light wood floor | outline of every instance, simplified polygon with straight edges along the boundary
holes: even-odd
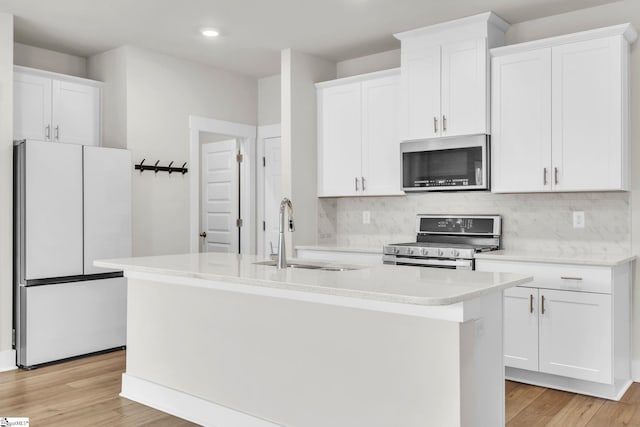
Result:
[[[91,357],[29,371],[18,370],[0,373],[0,416],[29,417],[32,427],[79,426],[192,426],[195,425],[120,397],[121,376],[125,368],[125,351]],[[620,402],[616,402],[506,381],[506,419],[508,427],[537,427],[542,426],[571,427],[640,426],[640,383],[634,383]]]

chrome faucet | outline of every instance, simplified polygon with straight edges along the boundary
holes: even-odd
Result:
[[[291,200],[285,197],[282,200],[280,204],[279,217],[279,228],[278,249],[277,268],[280,269],[287,268],[285,237],[284,230],[285,232],[285,209],[288,209],[288,228],[290,232],[295,231],[293,216],[293,209]]]

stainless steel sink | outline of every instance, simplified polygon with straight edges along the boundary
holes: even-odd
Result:
[[[307,264],[295,262],[287,262],[287,267],[290,268],[307,269],[327,271],[332,271],[336,272],[357,270],[359,268],[352,267],[327,265]],[[273,266],[277,266],[277,260],[268,260],[264,261],[255,262],[254,264],[258,265]]]

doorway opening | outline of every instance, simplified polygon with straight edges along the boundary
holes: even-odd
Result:
[[[190,251],[194,253],[211,251],[250,254],[256,253],[255,153],[256,130],[254,126],[194,116],[190,116]]]
[[[258,218],[257,253],[261,255],[269,255],[276,253],[278,238],[278,228],[279,204],[283,196],[281,183],[282,179],[281,154],[281,127],[279,123],[275,125],[262,126],[258,128],[258,207],[257,212]]]

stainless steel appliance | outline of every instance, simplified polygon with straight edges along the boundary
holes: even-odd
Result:
[[[401,143],[401,170],[402,188],[405,192],[419,191],[474,190],[488,190],[490,186],[490,162],[489,135],[473,135],[467,136],[415,141]]]
[[[29,368],[55,361],[120,347],[126,345],[126,281],[122,272],[93,267],[94,259],[131,256],[131,161],[130,151],[50,142],[20,141],[14,147],[14,344],[18,367]]]
[[[392,244],[383,246],[383,264],[407,265],[454,269],[475,270],[474,258],[476,253],[500,249],[501,234],[501,217],[497,215],[417,215],[416,222],[417,237],[416,242]]]

